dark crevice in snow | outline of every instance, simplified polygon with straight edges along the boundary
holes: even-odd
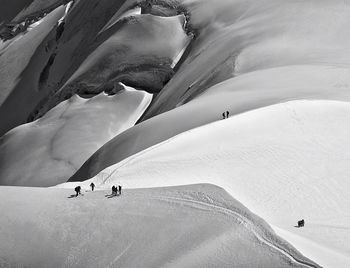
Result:
[[[53,65],[56,55],[56,53],[53,53],[50,57],[46,65],[42,71],[39,78],[39,90],[42,90],[43,87],[46,86],[46,83],[48,79],[51,66]]]
[[[64,29],[65,22],[63,22],[59,24],[56,29],[56,41],[57,43],[60,39],[63,33]]]

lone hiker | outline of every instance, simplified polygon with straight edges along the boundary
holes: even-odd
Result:
[[[229,111],[224,112],[222,113],[223,119],[225,119],[229,118]]]
[[[302,220],[298,221],[298,228],[304,227],[305,222],[303,218]]]
[[[93,192],[94,190],[95,184],[93,183],[91,183],[90,186],[92,190]]]
[[[121,196],[122,190],[122,186],[120,185],[118,185],[118,191]]]
[[[80,193],[81,195],[81,188],[82,187],[79,186],[75,187],[76,196],[77,198]]]

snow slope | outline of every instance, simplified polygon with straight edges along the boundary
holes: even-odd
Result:
[[[2,0],[0,3],[1,4],[0,15],[0,27],[2,23],[19,22],[26,17],[33,15],[33,14],[43,12],[49,9],[52,9],[60,5],[64,1],[60,0],[24,0],[18,1],[6,0]]]
[[[306,256],[326,267],[350,267],[350,196],[349,168],[350,154],[350,104],[346,102],[326,101],[295,101],[258,109],[185,132],[173,138],[142,151],[104,170],[92,179],[97,186],[109,188],[113,184],[120,183],[126,187],[156,187],[207,182],[221,186],[255,213],[280,230],[279,234],[287,238],[294,237],[293,241],[308,253]],[[296,221],[304,218],[306,222],[305,228],[295,228]],[[73,183],[68,183],[61,187],[72,187]],[[83,184],[90,184],[90,179]]]
[[[64,13],[64,7],[60,6],[45,17],[41,23],[23,36],[15,37],[15,39],[3,44],[5,47],[0,52],[0,112],[1,116],[0,125],[0,135],[4,134],[9,130],[14,127],[25,122],[32,110],[48,92],[44,91],[38,91],[37,85],[42,68],[46,65],[50,55],[46,50],[48,47],[44,42],[53,37],[53,30],[58,20]]]
[[[173,74],[172,65],[174,60],[188,44],[190,39],[186,34],[182,27],[185,19],[183,15],[171,17],[159,17],[151,15],[137,15],[126,18],[112,29],[115,33],[90,54],[68,81],[65,86],[74,83],[78,84],[80,87],[87,86],[97,87],[112,81],[125,83],[154,92],[160,91]],[[64,86],[61,90],[65,90]]]
[[[194,30],[195,38],[186,54],[182,64],[174,76],[157,97],[144,117],[146,119],[171,109],[182,103],[186,102],[212,86],[230,78],[235,77],[254,71],[293,65],[306,66],[314,66],[343,67],[347,68],[350,64],[350,30],[347,26],[350,22],[350,2],[341,0],[310,0],[306,1],[284,0],[222,0],[218,1],[204,0],[184,0],[180,2],[190,15],[188,28]],[[274,80],[279,77],[269,77]]]
[[[0,140],[0,185],[49,186],[64,182],[98,149],[105,143],[118,134],[133,126],[151,102],[152,96],[146,92],[126,89],[113,96],[108,96],[102,93],[90,99],[85,99],[75,96],[59,105],[37,121],[17,127],[6,134]]]
[[[0,64],[0,104],[3,104],[8,97],[18,80],[20,75],[23,74],[25,68],[29,63],[37,48],[50,32],[59,18],[64,14],[64,8],[60,7],[44,18],[44,23],[43,23],[18,40],[14,42],[9,42],[2,44],[7,47],[0,47],[0,53],[1,57]]]
[[[166,113],[154,117],[141,123],[129,130],[116,137],[101,148],[81,167],[71,180],[82,180],[90,178],[105,168],[149,147],[161,142],[187,130],[222,119],[222,112],[228,110],[233,115],[270,105],[291,100],[304,99],[324,99],[350,101],[350,69],[341,67],[313,66],[287,66],[285,67],[273,68],[249,73],[230,79],[211,88],[201,95],[190,102]]]
[[[283,240],[276,236],[268,225],[227,194],[223,189],[209,185],[193,185],[191,186],[166,188],[127,190],[120,196],[111,198],[108,191],[83,192],[84,195],[77,198],[71,196],[72,191],[54,188],[49,189],[0,187],[0,210],[2,214],[0,221],[0,240],[7,243],[0,243],[0,266],[63,267],[209,267],[320,267],[304,257]]]

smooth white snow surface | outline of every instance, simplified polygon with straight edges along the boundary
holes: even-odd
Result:
[[[147,118],[172,109],[193,95],[227,79],[254,71],[259,71],[271,68],[285,67],[293,65],[304,66],[326,66],[330,69],[337,67],[349,68],[350,64],[350,28],[346,26],[350,24],[350,2],[342,0],[310,0],[306,1],[284,0],[222,0],[218,1],[206,0],[182,0],[183,5],[188,9],[190,16],[189,25],[198,31],[190,52],[182,66],[157,97],[147,113]],[[189,85],[193,85],[190,94],[186,91]],[[280,77],[270,77],[271,81]]]
[[[164,267],[168,268],[191,267],[228,267],[319,267],[302,256],[283,240],[276,236],[268,225],[227,194],[223,189],[210,185],[192,185],[192,186],[150,189],[124,190],[121,196],[111,196],[109,191],[83,191],[83,196],[74,197],[74,191],[54,188],[47,189],[12,187],[0,187],[0,210],[2,214],[0,222],[0,267],[22,267],[120,267],[147,268]]]
[[[120,133],[133,126],[151,102],[152,96],[144,91],[137,91],[128,87],[116,95],[108,96],[102,93],[90,99],[84,99],[75,95],[70,99],[61,103],[37,121],[17,127],[6,134],[0,140],[0,184],[5,185],[40,186],[50,186],[64,182],[98,149],[105,143]]]
[[[306,255],[325,267],[349,267],[350,251],[350,183],[349,179],[350,173],[349,165],[350,159],[350,104],[345,102],[327,101],[296,101],[270,106],[245,113],[185,132],[173,138],[142,151],[104,170],[92,179],[99,186],[108,188],[113,184],[120,183],[126,187],[153,187],[207,182],[221,186],[255,213],[263,218],[270,224],[283,230],[282,237],[286,232],[302,237],[305,245],[318,245]],[[305,218],[305,228],[295,228],[296,221]],[[77,183],[68,183],[62,187],[71,187]],[[90,179],[83,184],[89,185]]]
[[[287,66],[253,72],[230,79],[210,88],[201,95],[190,102],[177,108],[147,120],[116,137],[96,152],[79,170],[72,179],[77,180],[90,178],[105,168],[118,162],[134,154],[183,132],[221,119],[223,111],[229,111],[231,116],[258,108],[290,100],[305,99],[324,99],[350,101],[350,69],[339,67],[315,66]],[[277,140],[279,139],[271,134]]]

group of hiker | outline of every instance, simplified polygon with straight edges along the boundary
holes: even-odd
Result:
[[[223,119],[225,119],[229,118],[229,111],[224,112],[222,113]]]
[[[113,184],[112,189],[112,195],[121,195],[122,190],[122,186],[118,185],[119,186],[114,186]]]
[[[122,187],[121,185],[115,186],[113,184],[112,189],[112,195],[121,195],[122,191]],[[81,186],[77,186],[76,188],[75,186],[76,197],[78,197],[79,193],[81,196]],[[92,181],[92,183],[90,185],[92,191],[94,191],[95,185]]]

